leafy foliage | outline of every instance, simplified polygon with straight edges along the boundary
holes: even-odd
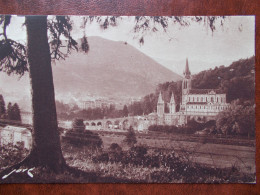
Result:
[[[64,137],[62,138],[66,141],[72,145],[77,147],[79,148],[83,148],[81,147],[86,146],[90,148],[91,149],[98,149],[102,148],[103,142],[102,140],[97,133],[94,133],[88,130],[80,131],[76,131],[72,129],[66,132]]]
[[[75,119],[73,122],[72,126],[73,130],[80,132],[83,132],[85,130],[85,126],[83,120],[84,119]]]
[[[78,46],[77,48],[78,43],[72,38],[71,33],[72,27],[72,23],[69,16],[56,16],[48,20],[48,28],[50,32],[49,42],[51,51],[50,54],[52,58],[53,59],[57,59],[57,60],[61,59],[65,59],[70,53],[72,49],[74,49],[78,50]],[[65,46],[61,39],[61,36],[65,37],[67,40],[65,44],[66,49],[64,53],[60,48]],[[87,41],[81,46],[84,46],[84,51],[89,51],[86,48]]]
[[[12,105],[9,101],[7,108],[7,119],[12,120],[21,121],[21,118],[20,109],[17,103],[15,103]]]
[[[125,138],[123,141],[125,143],[130,147],[133,147],[137,142],[136,136],[134,130],[132,126],[129,127],[131,128],[129,128]]]
[[[215,127],[215,124],[216,122],[212,120],[210,121],[200,123],[194,120],[189,120],[186,126],[182,126],[178,127],[173,125],[153,125],[149,126],[148,130],[151,131],[162,132],[167,133],[171,133],[176,134],[174,133],[183,134],[193,134],[197,131],[207,129],[205,128],[210,128]]]
[[[118,177],[124,178],[128,175],[128,178],[136,178],[139,180],[143,179],[143,182],[155,182],[162,183],[166,182],[197,183],[220,183],[224,182],[247,181],[253,181],[255,176],[248,176],[243,174],[239,175],[239,170],[235,167],[222,169],[213,167],[209,167],[198,164],[185,160],[184,156],[173,151],[164,151],[159,149],[149,150],[149,153],[146,146],[135,146],[126,151],[120,152],[120,158],[115,159],[113,153],[109,152],[102,152],[98,154],[94,154],[92,158],[95,165],[95,168],[101,166],[102,168],[98,169],[94,169],[98,172],[114,175]],[[90,165],[92,161],[88,161]],[[110,166],[113,164],[114,166]]]
[[[222,133],[226,135],[240,135],[255,136],[255,107],[248,101],[234,100],[231,105],[231,109],[226,111],[219,114],[216,123],[216,129],[218,130]]]
[[[28,155],[29,151],[25,148],[24,147],[22,143],[18,143],[15,145],[11,144],[6,145],[2,145],[0,151],[0,171],[1,171],[7,167],[8,167],[14,164],[19,162],[20,161]]]
[[[216,68],[212,70],[203,71],[193,76],[192,85],[193,88],[205,89],[218,88],[227,94],[227,101],[230,102],[233,100],[238,99],[250,100],[250,101],[254,100],[255,88],[255,57],[253,56],[247,59],[241,59],[232,63],[231,65],[227,67],[221,66]]]
[[[1,50],[0,63],[0,71],[4,71],[5,72],[9,75],[12,73],[22,76],[27,70],[28,72],[28,68],[26,56],[27,52],[26,51],[26,47],[22,44],[13,40],[9,39],[8,38],[6,32],[7,27],[8,27],[11,22],[11,16],[9,15],[0,15],[0,26],[2,26],[2,33],[0,33],[0,46]]]
[[[3,97],[0,93],[0,118],[5,118],[6,110],[5,106],[5,102]]]

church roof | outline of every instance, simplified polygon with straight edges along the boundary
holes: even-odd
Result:
[[[215,94],[222,94],[223,92],[221,90],[217,89],[190,89],[189,92],[189,94],[212,94],[210,93]]]
[[[206,105],[208,103],[206,102],[187,102],[187,105]]]

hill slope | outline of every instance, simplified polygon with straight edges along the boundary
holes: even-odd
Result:
[[[54,82],[55,84],[56,94],[66,94],[69,92],[75,95],[82,96],[89,94],[104,96],[142,96],[153,91],[157,84],[168,81],[175,81],[181,79],[181,77],[156,62],[130,45],[123,42],[117,42],[108,40],[98,37],[90,37],[88,39],[90,47],[89,53],[87,54],[80,52],[74,52],[64,61],[58,61],[56,65],[53,66]]]

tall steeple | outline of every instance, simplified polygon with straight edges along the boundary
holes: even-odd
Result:
[[[176,105],[175,101],[174,94],[172,93],[170,102],[169,107],[170,114],[172,114],[176,112]]]
[[[186,58],[186,65],[183,73],[184,75],[184,76],[182,84],[182,104],[185,104],[187,101],[188,96],[186,95],[188,95],[191,88],[191,71],[190,73],[189,67],[188,58]]]
[[[191,74],[191,73],[189,69],[188,58],[186,58],[186,64],[185,69],[183,73],[185,77],[185,78],[189,79]]]
[[[173,92],[172,91],[171,100],[170,98],[170,103],[171,103],[175,104],[175,100]]]
[[[158,98],[158,103],[164,103],[164,100],[163,102],[161,91]]]

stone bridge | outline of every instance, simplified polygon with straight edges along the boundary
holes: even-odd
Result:
[[[86,127],[86,129],[93,130],[102,130],[100,129],[109,130],[127,130],[131,126],[136,130],[140,131],[147,130],[149,126],[150,124],[151,126],[151,121],[149,120],[147,116],[128,116],[130,117],[116,118],[105,119],[93,120],[85,120],[84,123]]]

